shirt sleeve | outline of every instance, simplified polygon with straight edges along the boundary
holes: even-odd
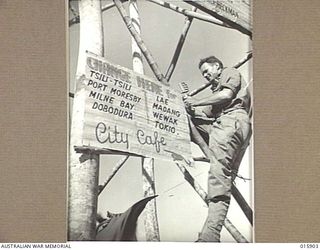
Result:
[[[239,71],[233,68],[228,68],[224,69],[221,75],[220,83],[222,88],[227,88],[233,91],[234,95],[236,95],[240,89],[241,87],[241,76]]]

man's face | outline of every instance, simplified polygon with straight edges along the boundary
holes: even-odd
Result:
[[[220,68],[218,63],[203,63],[200,68],[200,69],[202,76],[210,82],[214,80],[218,76],[220,72]]]

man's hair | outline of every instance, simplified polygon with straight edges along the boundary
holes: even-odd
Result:
[[[211,56],[201,59],[198,66],[200,70],[200,67],[205,63],[209,63],[211,64],[218,63],[220,68],[223,68],[223,64],[219,59],[214,56]]]

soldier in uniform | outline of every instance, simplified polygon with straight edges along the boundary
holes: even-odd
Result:
[[[224,68],[222,62],[214,56],[210,56],[201,60],[199,64],[199,68],[204,78],[212,83],[212,94],[205,98],[198,100],[193,97],[186,97],[184,101],[186,108],[191,115],[193,121],[200,133],[207,143],[211,151],[213,156],[210,160],[210,168],[208,176],[208,193],[207,200],[209,205],[208,212],[208,216],[198,240],[200,242],[220,242],[220,234],[230,203],[232,182],[236,175],[243,155],[249,143],[252,132],[251,128],[250,115],[251,100],[247,85],[239,71],[234,68]],[[199,117],[212,118],[210,122],[206,119],[199,119]]]

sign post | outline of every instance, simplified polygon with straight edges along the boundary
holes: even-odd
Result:
[[[156,202],[156,198],[148,202],[144,210],[144,221],[146,236],[146,241],[160,241],[160,236],[157,215]],[[144,197],[148,197],[156,195],[155,185],[154,178],[155,180],[154,169],[154,159],[150,158],[142,157],[142,171],[143,191]],[[141,74],[144,74],[142,55],[141,51],[133,37],[132,40],[132,47],[133,69],[134,71]],[[138,9],[137,2],[136,0],[129,0],[129,13],[132,20],[133,26],[139,35],[141,30],[140,25],[140,21]]]
[[[79,11],[81,19],[80,28],[80,41],[76,81],[76,87],[75,96],[73,104],[70,144],[69,174],[68,211],[68,240],[94,240],[96,235],[96,221],[97,205],[98,183],[99,155],[91,152],[85,153],[76,153],[73,147],[81,144],[81,138],[83,131],[83,118],[85,107],[86,92],[82,87],[82,83],[84,79],[83,73],[86,66],[86,49],[103,56],[103,40],[102,25],[101,2],[94,0],[79,0]]]

